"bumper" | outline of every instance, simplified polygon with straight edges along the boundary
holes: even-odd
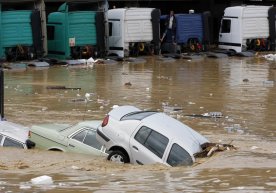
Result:
[[[27,138],[26,143],[28,149],[33,149],[34,148],[36,144],[30,140],[28,139]]]

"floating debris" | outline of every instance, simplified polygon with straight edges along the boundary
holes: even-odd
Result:
[[[73,87],[59,86],[48,86],[45,88],[49,89],[53,89],[68,90],[81,90],[81,88],[77,87]]]
[[[273,87],[274,85],[274,81],[268,80],[264,81],[263,80],[263,85],[267,87]]]
[[[42,176],[41,176],[31,179],[31,183],[35,185],[49,185],[53,184],[53,182],[52,177],[44,175]]]
[[[50,65],[50,64],[44,61],[40,62],[42,61],[32,61],[34,62],[29,62],[28,65],[30,67],[49,67]]]
[[[127,86],[132,86],[131,82],[128,82],[123,85]]]
[[[77,98],[75,99],[71,99],[70,102],[77,103],[85,103],[88,101],[84,98]]]
[[[172,106],[163,106],[163,111],[166,113],[178,112],[183,110],[183,108],[182,107]]]
[[[229,144],[213,143],[205,143],[201,145],[202,151],[198,153],[197,152],[194,156],[197,158],[209,157],[213,155],[215,152],[229,150],[235,150],[238,148],[233,145],[231,145],[231,141]]]
[[[207,113],[200,114],[196,114],[184,115],[187,116],[194,117],[209,118],[222,118],[223,116],[224,115],[220,112],[209,112]]]
[[[241,134],[245,132],[244,131],[241,126],[240,124],[233,124],[233,126],[223,128],[229,133],[231,133],[236,132]]]
[[[224,115],[220,112],[210,112],[202,114],[203,117],[209,117],[218,118],[222,118],[223,116]]]
[[[263,55],[263,59],[264,58],[270,61],[275,61],[276,59],[276,54],[266,54],[268,55]]]
[[[245,78],[244,80],[243,78],[243,82],[249,82],[249,79]]]

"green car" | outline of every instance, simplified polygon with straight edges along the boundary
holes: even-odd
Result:
[[[69,152],[89,154],[101,156],[107,155],[105,152],[106,149],[96,140],[96,132],[97,128],[101,123],[101,121],[83,121],[75,125],[63,124],[47,124],[35,125],[31,127],[29,134],[29,140],[35,143],[37,148],[55,151]]]

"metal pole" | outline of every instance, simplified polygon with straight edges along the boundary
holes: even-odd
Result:
[[[3,64],[1,61],[0,74],[0,109],[1,117],[1,121],[4,120],[4,75],[3,68]]]

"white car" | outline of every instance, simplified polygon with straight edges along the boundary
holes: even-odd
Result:
[[[29,129],[28,128],[21,125],[6,121],[0,121],[0,147],[13,147],[26,149],[30,149],[34,147],[35,145],[36,144],[28,140]]]
[[[162,163],[169,166],[192,165],[195,160],[194,154],[198,153],[202,151],[201,145],[209,142],[207,139],[186,125],[175,119],[163,113],[154,111],[144,111],[132,106],[123,106],[112,109],[104,119],[101,126],[98,127],[97,132],[97,140],[106,147],[109,153],[107,159],[113,161],[121,163],[145,164]]]

